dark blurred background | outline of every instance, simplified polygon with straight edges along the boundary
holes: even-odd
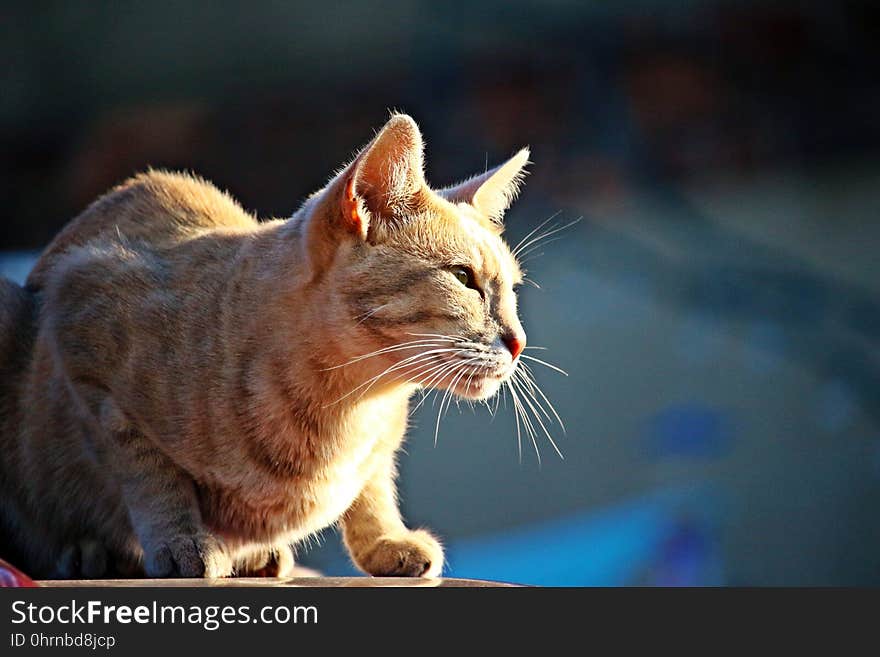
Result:
[[[409,520],[436,528],[449,544],[448,574],[544,584],[880,584],[880,125],[880,5],[872,2],[522,2],[242,3],[3,3],[0,7],[0,198],[2,234],[0,273],[22,280],[39,248],[98,194],[146,166],[194,169],[263,215],[287,216],[385,122],[390,108],[413,114],[427,138],[428,179],[439,186],[466,177],[530,144],[535,163],[523,194],[507,218],[512,243],[555,212],[561,222],[584,218],[527,264],[540,289],[524,289],[522,311],[531,344],[549,347],[541,356],[569,370],[567,379],[547,369],[537,376],[568,426],[561,461],[544,439],[540,467],[530,444],[519,461],[512,412],[450,411],[433,446],[436,406],[422,408],[402,462],[402,499]],[[352,571],[330,530],[302,555],[302,562],[334,575]]]

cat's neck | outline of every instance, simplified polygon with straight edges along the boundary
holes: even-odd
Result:
[[[403,377],[379,376],[391,365],[386,359],[375,357],[356,360],[364,354],[356,349],[346,331],[351,320],[335,302],[334,282],[316,274],[306,254],[300,223],[295,216],[292,220],[269,222],[240,249],[227,289],[229,307],[234,309],[229,320],[230,331],[241,345],[231,353],[254,359],[253,363],[238,363],[237,370],[246,369],[254,387],[263,392],[264,403],[288,403],[303,408],[313,417],[329,417],[349,414],[361,406],[383,399],[391,404],[405,404],[417,387]]]

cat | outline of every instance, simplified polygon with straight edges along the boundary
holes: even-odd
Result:
[[[432,191],[423,175],[423,140],[417,124],[408,115],[394,114],[366,147],[287,220],[257,221],[225,193],[194,175],[150,170],[108,192],[67,225],[42,254],[23,288],[0,280],[0,554],[38,578],[96,578],[110,575],[160,577],[286,576],[293,566],[292,544],[337,523],[353,563],[367,575],[437,577],[443,569],[443,547],[431,531],[406,527],[397,508],[395,458],[406,433],[410,396],[421,387],[434,387],[468,399],[489,399],[513,373],[527,339],[518,317],[516,291],[523,274],[502,236],[502,217],[518,193],[530,152],[524,148],[503,164],[452,187]]]

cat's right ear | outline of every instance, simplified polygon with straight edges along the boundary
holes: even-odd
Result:
[[[330,265],[340,241],[353,238],[373,242],[379,241],[396,223],[405,221],[409,212],[418,205],[419,198],[426,188],[423,172],[423,141],[418,127],[410,116],[394,114],[367,146],[317,194],[312,197],[300,210],[306,217],[307,246],[308,256],[314,269],[321,270]],[[294,215],[292,225],[300,226],[301,217]]]
[[[337,178],[340,183],[338,193],[342,228],[365,239],[377,232],[381,226],[404,218],[408,210],[414,206],[417,198],[425,186],[423,170],[423,140],[418,127],[413,119],[406,115],[399,114],[393,116],[373,139]]]

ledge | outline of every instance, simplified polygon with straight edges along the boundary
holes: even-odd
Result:
[[[472,587],[476,588],[495,587],[516,587],[511,584],[469,579],[447,578],[427,579],[423,578],[367,577],[293,577],[291,578],[233,578],[211,579],[123,579],[101,580],[43,580],[37,582],[39,586],[63,588],[86,587],[93,588],[116,587],[170,587],[174,588],[195,587],[315,587],[319,588],[336,587],[357,587],[361,588],[380,587]]]

